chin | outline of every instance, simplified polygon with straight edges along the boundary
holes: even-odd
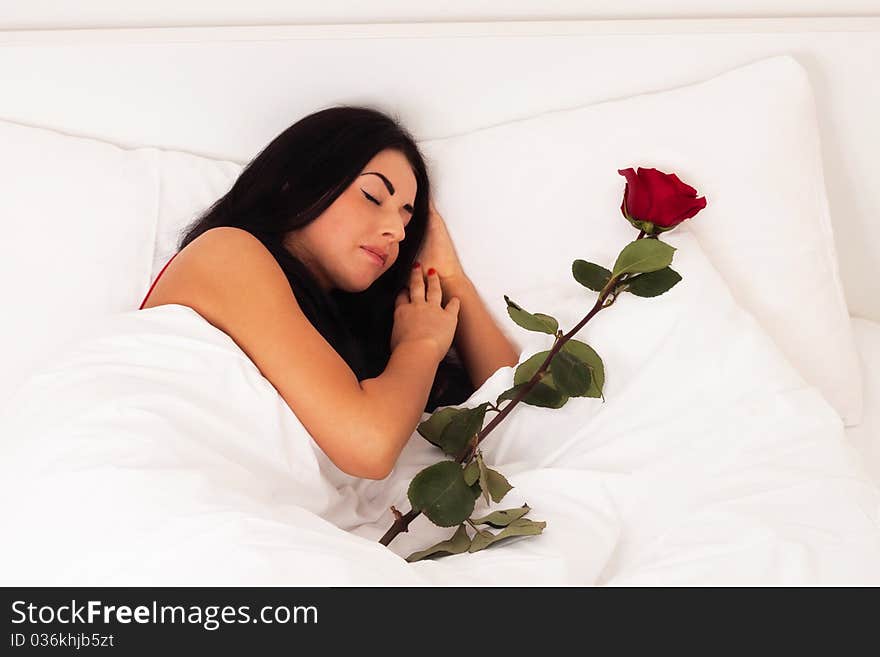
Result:
[[[362,292],[369,288],[376,280],[368,280],[366,281],[346,281],[345,284],[339,285],[338,288],[345,292],[352,293],[357,293]]]
[[[356,293],[365,291],[383,277],[389,270],[386,268],[379,271],[377,276],[374,269],[372,277],[363,271],[352,272],[348,272],[349,276],[341,277],[337,284],[338,289],[350,293]]]

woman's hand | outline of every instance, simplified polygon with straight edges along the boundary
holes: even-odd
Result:
[[[425,240],[416,258],[425,272],[432,268],[436,271],[444,288],[444,293],[448,289],[452,289],[461,282],[468,280],[466,276],[451,239],[442,216],[436,211],[432,199],[429,199],[429,216]]]
[[[444,308],[442,302],[441,282],[435,272],[425,277],[420,265],[415,265],[412,270],[409,287],[401,289],[395,300],[394,320],[390,343],[393,352],[398,345],[407,342],[420,342],[430,345],[435,353],[435,360],[438,364],[449,350],[453,341],[457,325],[460,300],[456,297],[451,298]]]

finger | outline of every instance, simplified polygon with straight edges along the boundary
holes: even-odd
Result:
[[[427,283],[426,298],[427,302],[440,305],[442,298],[442,291],[438,273],[433,268],[429,268],[427,276]]]
[[[416,263],[413,267],[412,271],[410,284],[409,288],[410,298],[412,302],[425,302],[425,288],[422,270],[420,263]]]
[[[445,309],[450,312],[457,317],[459,313],[460,307],[460,301],[458,297],[451,297],[447,303]]]
[[[404,303],[408,303],[410,299],[409,298],[409,290],[406,286],[400,290],[396,296],[394,304],[395,309],[400,305]]]

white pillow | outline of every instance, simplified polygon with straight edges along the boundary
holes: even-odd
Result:
[[[812,94],[806,72],[790,55],[767,58],[689,86],[544,114],[463,134],[419,143],[430,165],[435,205],[445,218],[466,270],[482,292],[492,314],[508,327],[504,293],[516,300],[520,291],[571,278],[571,262],[578,257],[611,267],[619,249],[638,235],[619,211],[625,182],[618,169],[645,167],[676,174],[707,198],[707,207],[676,229],[692,231],[740,304],[750,311],[809,383],[818,387],[848,426],[859,424],[862,414],[861,374],[839,273],[826,196]]]
[[[89,323],[104,315],[136,308],[150,279],[157,205],[155,157],[149,153],[123,149],[105,142],[70,136],[49,130],[0,120],[0,143],[4,144],[0,166],[0,214],[5,248],[0,263],[0,287],[4,308],[0,331],[3,367],[0,376],[0,407],[25,377],[43,362],[49,362],[62,344],[80,334]]]
[[[237,162],[207,158],[180,151],[155,149],[159,164],[160,185],[161,193],[158,200],[157,238],[152,270],[151,281],[155,279],[169,259],[177,252],[179,242],[185,229],[201,214],[230,189],[243,168],[242,164]]]

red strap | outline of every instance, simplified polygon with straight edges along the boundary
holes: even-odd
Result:
[[[164,271],[177,254],[176,252],[166,263],[155,279],[150,287],[139,308],[139,310],[142,309],[148,298],[153,289]]]

